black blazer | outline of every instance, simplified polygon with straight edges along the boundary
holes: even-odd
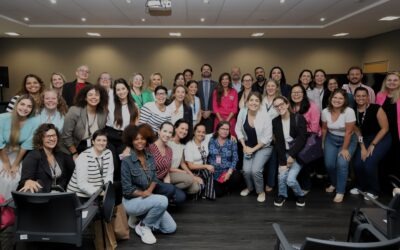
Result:
[[[72,81],[74,82],[70,82],[66,83],[63,85],[62,96],[66,102],[68,106],[69,107],[73,106],[76,93],[75,92],[76,88],[77,80]],[[86,81],[85,85],[89,85],[91,83],[87,82]]]
[[[301,115],[297,115],[290,113],[290,135],[295,141],[293,145],[289,149],[287,153],[293,158],[295,159],[298,153],[301,151],[305,144],[307,139],[307,131],[306,122],[305,118]],[[272,122],[273,128],[273,132],[275,139],[275,145],[278,156],[279,164],[281,166],[287,165],[286,150],[285,141],[283,133],[283,128],[282,123],[281,116],[277,116],[279,117],[274,118]]]
[[[205,106],[205,98],[203,88],[203,80],[199,80],[201,81],[198,81],[198,89],[197,96],[199,97],[201,105],[201,109],[204,111],[206,111]],[[210,79],[209,97],[208,100],[208,109],[206,110],[212,110],[212,102],[213,92],[217,85],[217,82],[214,81]]]
[[[49,164],[47,160],[47,157],[43,149],[38,150],[36,149],[31,151],[30,151],[24,159],[22,163],[21,180],[20,179],[18,190],[24,186],[26,180],[31,180],[38,181],[43,188],[41,192],[50,192],[52,185],[52,175]],[[60,177],[56,179],[56,184],[66,189],[68,183],[71,177],[75,167],[72,157],[68,155],[61,152],[54,152],[55,158],[61,169],[62,173]]]

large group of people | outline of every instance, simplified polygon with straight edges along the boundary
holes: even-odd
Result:
[[[167,210],[168,205],[181,206],[187,198],[212,200],[237,191],[243,197],[255,192],[258,202],[263,202],[276,191],[274,205],[280,207],[290,198],[289,187],[293,192],[297,206],[304,207],[314,173],[327,173],[325,192],[334,194],[333,203],[343,202],[346,192],[356,196],[360,190],[375,200],[382,193],[380,180],[391,174],[400,176],[400,72],[388,72],[378,93],[364,82],[362,68],[352,66],[347,73],[348,82],[341,86],[338,79],[328,77],[323,69],[302,70],[295,85],[287,84],[283,69],[277,66],[272,68],[267,79],[264,67],[256,67],[253,73],[242,74],[237,66],[219,76],[218,81],[212,79],[212,66],[206,63],[200,67],[201,79],[196,82],[192,68],[177,73],[170,89],[164,84],[162,74],[157,72],[150,75],[147,85],[142,73],[135,73],[127,80],[120,78],[113,80],[110,73],[102,72],[94,85],[88,82],[90,70],[85,64],[76,69],[76,80],[67,83],[62,73],[52,73],[48,87],[39,76],[32,74],[25,75],[20,89],[10,101],[6,113],[0,114],[0,194],[7,198],[11,198],[11,191],[32,192],[74,192],[84,202],[109,180],[114,183],[118,203],[122,203],[130,217],[130,225],[136,221],[135,230],[145,244],[154,244],[156,239],[152,232],[174,233],[177,225]],[[305,163],[298,157],[310,136],[320,137],[323,154],[319,159]],[[354,166],[353,185],[347,187],[349,174]]]

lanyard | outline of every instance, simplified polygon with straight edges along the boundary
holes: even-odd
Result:
[[[88,131],[88,136],[91,137],[92,133],[91,134],[91,129],[94,124],[96,120],[97,114],[97,112],[96,112],[94,117],[92,121],[92,123],[90,123],[88,112],[86,115],[87,117]]]
[[[207,162],[207,156],[206,152],[204,148],[204,146],[198,146],[198,149],[200,153],[203,163],[204,166]]]
[[[366,116],[366,115],[368,107],[367,107],[363,113],[362,112],[362,116],[360,120],[360,113],[357,109],[356,115],[357,119],[357,122],[360,128],[363,124]]]
[[[94,158],[96,159],[98,169],[100,173],[102,183],[104,186],[103,171],[103,159],[101,156],[101,164],[99,161],[98,157]]]
[[[49,165],[51,172],[52,179],[53,183],[53,186],[56,186],[57,175],[56,171],[57,163],[55,159],[54,160],[54,165],[52,166],[49,161]]]

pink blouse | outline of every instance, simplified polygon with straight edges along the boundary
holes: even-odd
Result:
[[[315,133],[319,135],[321,135],[320,118],[321,115],[320,110],[316,104],[314,102],[310,101],[310,106],[307,112],[303,114],[304,117],[307,122],[307,132],[310,132]]]
[[[230,88],[227,95],[223,95],[221,99],[221,105],[218,105],[217,100],[217,92],[216,88],[213,92],[213,109],[214,113],[218,113],[223,117],[227,117],[230,113],[234,113],[234,117],[237,113],[238,111],[238,95],[235,89],[231,89]]]

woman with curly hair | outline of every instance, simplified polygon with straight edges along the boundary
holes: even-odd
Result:
[[[65,190],[74,169],[75,165],[71,157],[59,151],[57,147],[60,139],[60,135],[59,132],[54,124],[44,123],[36,130],[33,139],[34,150],[30,151],[24,159],[22,163],[21,180],[20,179],[18,190],[26,192],[51,192],[52,190],[56,190],[60,191]]]
[[[88,85],[79,92],[76,98],[75,106],[71,106],[65,117],[64,128],[61,137],[63,141],[63,151],[72,155],[75,160],[80,153],[86,149],[91,147],[91,138],[94,132],[105,127],[107,118],[108,95],[104,88],[98,85]]]

